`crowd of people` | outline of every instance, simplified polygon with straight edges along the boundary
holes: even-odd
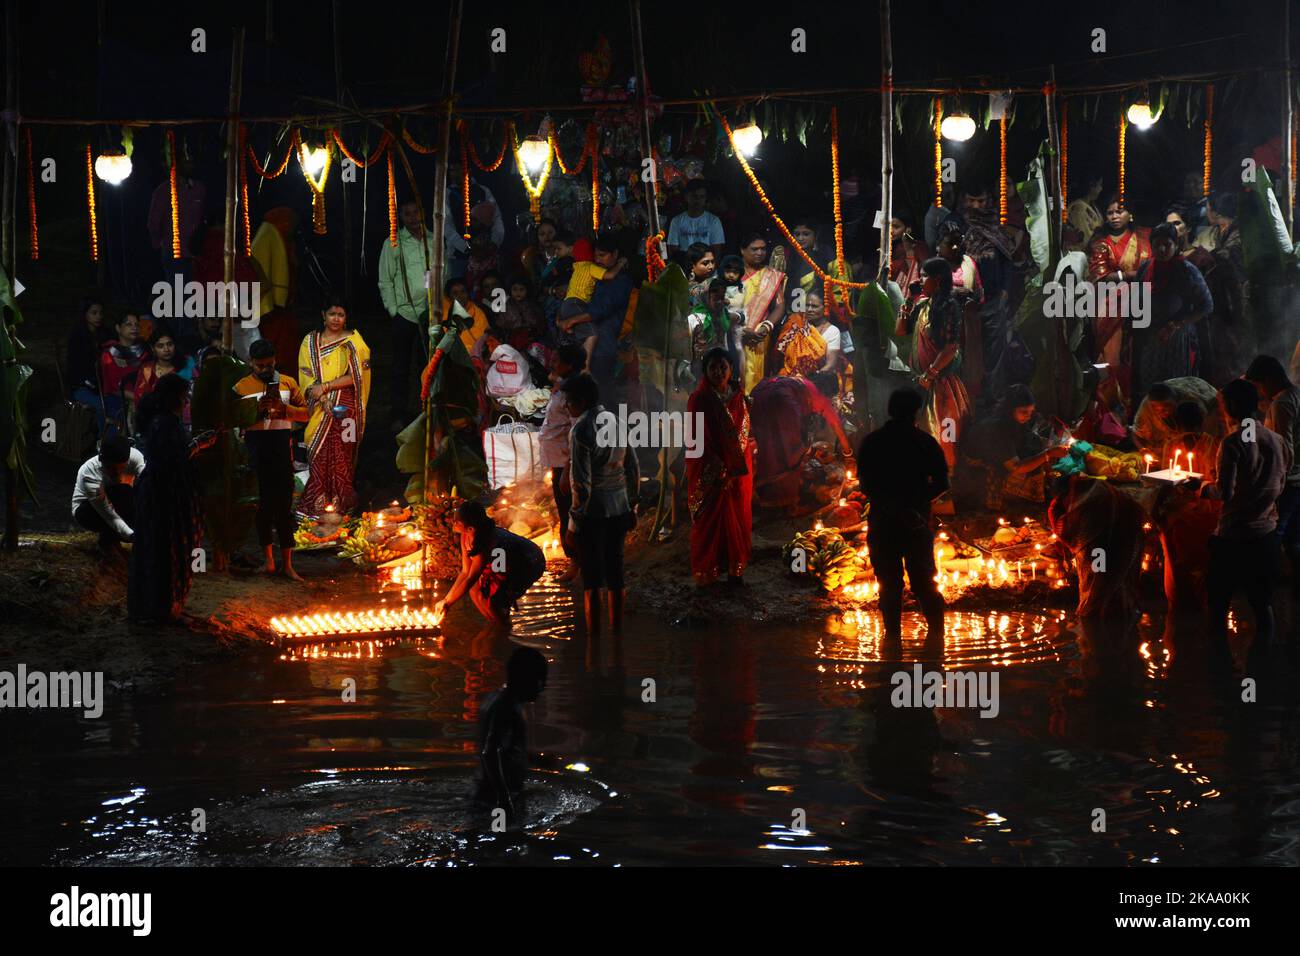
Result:
[[[613,227],[585,236],[544,215],[514,248],[503,247],[502,213],[490,192],[476,186],[468,235],[451,244],[440,309],[486,383],[502,375],[550,391],[549,403],[531,409],[573,567],[562,577],[582,579],[590,628],[597,631],[603,599],[617,630],[624,605],[623,538],[635,522],[641,467],[636,450],[610,449],[596,439],[598,417],[621,404],[654,409],[679,401],[704,424],[702,454],[673,464],[690,523],[691,571],[697,584],[744,583],[755,508],[794,514],[825,502],[807,499],[810,461],[835,477],[852,461],[872,506],[870,546],[890,632],[897,627],[904,565],[932,625],[941,630],[941,604],[926,584],[930,508],[997,512],[1010,499],[1051,510],[1068,545],[1089,539],[1079,510],[1125,509],[1064,465],[1074,440],[1167,460],[1175,446],[1195,455],[1208,506],[1199,506],[1206,541],[1174,548],[1167,577],[1186,579],[1187,555],[1211,554],[1203,590],[1216,620],[1246,561],[1278,550],[1269,534],[1300,558],[1300,469],[1294,461],[1297,392],[1282,361],[1263,352],[1285,338],[1252,325],[1244,311],[1249,292],[1234,191],[1203,196],[1188,185],[1153,227],[1138,226],[1126,204],[1093,178],[1067,208],[1063,247],[1087,264],[1079,278],[1100,292],[1074,347],[1089,389],[1084,414],[1069,421],[1039,413],[1030,385],[1037,362],[1014,321],[1035,270],[1022,206],[1000,220],[992,187],[971,182],[949,191],[918,221],[899,208],[890,223],[892,259],[879,269],[863,231],[840,262],[823,215],[788,220],[796,248],[714,214],[717,184],[690,178],[668,199],[665,251],[687,280],[688,303],[672,341],[688,343],[662,376],[634,346],[636,289],[646,279],[645,234]],[[294,515],[356,510],[356,451],[371,417],[371,352],[339,300],[326,301],[318,329],[297,337],[296,215],[277,207],[261,223],[248,266],[264,287],[259,326],[233,349],[252,369],[235,391],[257,398],[257,421],[242,431],[262,490],[256,531],[269,569],[296,576],[292,561]],[[205,315],[185,329],[136,309],[109,315],[102,300],[86,299],[67,343],[69,396],[96,412],[102,446],[78,477],[73,518],[105,541],[138,539],[141,512],[110,486],[150,471],[152,453],[179,462],[189,411],[175,400],[221,347],[221,319]],[[429,358],[431,234],[414,201],[400,204],[397,242],[383,241],[376,290],[388,317],[387,424],[400,433],[417,415],[418,371]],[[519,550],[529,574],[537,562],[472,511],[462,514],[464,568],[446,603],[469,593],[485,616],[501,623],[529,579],[496,579],[484,568],[489,546]],[[834,280],[879,280],[897,318],[861,342],[861,304]],[[1149,323],[1109,306],[1108,287],[1149,289]],[[875,410],[854,386],[866,380],[889,401],[886,424],[873,432]],[[1184,538],[1192,507],[1165,504],[1157,516]],[[305,485],[294,501],[294,435],[303,427]],[[481,429],[503,394],[488,387],[480,397]],[[1093,577],[1081,571],[1088,608],[1106,604]]]

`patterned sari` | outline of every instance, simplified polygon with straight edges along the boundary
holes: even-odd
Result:
[[[754,441],[751,436],[748,404],[744,392],[733,384],[727,396],[721,395],[704,379],[688,400],[688,415],[702,414],[704,425],[702,455],[686,459],[689,505],[691,516],[691,568],[697,584],[711,583],[723,573],[740,576],[750,560],[751,548]]]
[[[1127,354],[1128,338],[1124,330],[1126,319],[1122,316],[1110,316],[1103,293],[1107,286],[1099,281],[1117,272],[1135,272],[1141,264],[1152,257],[1148,230],[1142,227],[1125,231],[1121,236],[1099,235],[1088,248],[1088,277],[1098,285],[1098,299],[1094,329],[1094,350],[1098,361],[1109,363],[1112,373],[1127,394],[1130,386],[1129,370],[1130,358]]]
[[[968,393],[960,375],[961,349],[932,384],[925,410],[925,428],[940,444],[950,471],[956,466],[958,444],[971,410]],[[960,344],[963,328],[963,310],[956,300],[949,297],[940,304],[938,316],[934,314],[934,299],[927,299],[918,304],[911,365],[917,372],[927,370],[951,341]]]
[[[315,331],[304,337],[299,354],[299,383],[304,392],[313,384],[351,375],[355,384],[324,395],[310,406],[311,412],[305,435],[310,457],[310,475],[302,497],[301,508],[305,513],[318,514],[331,502],[339,512],[346,513],[356,505],[353,477],[357,449],[363,437],[371,379],[370,350],[358,332],[350,331],[342,338],[328,344],[322,344],[323,332]],[[335,405],[345,408],[337,418],[333,411]]]
[[[784,273],[770,267],[750,271],[743,277],[744,303],[747,327],[751,332],[766,319],[774,302],[783,296],[786,277]],[[770,344],[770,337],[752,346],[744,346],[744,391],[748,395],[766,374],[766,365]]]
[[[827,351],[827,343],[817,328],[808,322],[805,313],[791,313],[778,336],[777,348],[783,363],[779,373],[783,376],[810,376],[823,367]]]

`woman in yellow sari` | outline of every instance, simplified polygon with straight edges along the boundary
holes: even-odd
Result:
[[[767,363],[772,344],[771,335],[783,312],[786,277],[782,269],[766,265],[768,254],[768,244],[763,233],[753,232],[744,239],[741,250],[744,267],[743,278],[745,325],[742,331],[743,356],[745,364],[743,372],[745,393],[749,394],[767,373]]]
[[[310,458],[310,474],[302,497],[301,510],[317,516],[330,504],[341,513],[349,512],[356,504],[353,476],[357,449],[363,437],[371,381],[370,350],[358,332],[347,329],[347,309],[339,300],[328,300],[323,313],[323,330],[310,333],[304,338],[299,351],[299,380],[310,409],[306,437]]]

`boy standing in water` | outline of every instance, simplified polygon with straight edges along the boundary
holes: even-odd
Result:
[[[534,648],[517,647],[507,663],[507,681],[505,687],[488,698],[480,712],[479,725],[479,755],[481,771],[476,798],[491,807],[505,809],[508,821],[514,822],[518,817],[529,758],[526,746],[527,725],[523,713],[523,705],[536,701],[546,684],[548,666],[545,657]]]

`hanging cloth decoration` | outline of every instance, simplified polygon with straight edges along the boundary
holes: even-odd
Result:
[[[548,151],[536,183],[533,182],[520,154],[520,144],[512,123],[510,134],[513,140],[515,158],[519,175],[530,198],[530,210],[535,223],[540,223],[541,217],[540,199],[549,177],[553,163],[555,148],[553,133],[548,133],[547,139]]]
[[[1060,140],[1061,146],[1060,169],[1061,184],[1060,191],[1062,203],[1061,214],[1062,223],[1067,222],[1068,194],[1068,100],[1062,99],[1060,106]]]
[[[171,234],[171,252],[173,260],[179,260],[182,255],[179,227],[179,205],[177,171],[176,144],[174,132],[168,129],[167,133],[169,180],[169,191]]]
[[[1212,131],[1214,96],[1214,85],[1211,83],[1206,85],[1206,114],[1204,122],[1203,163],[1203,195],[1208,197],[1211,190],[1211,178],[1213,147]]]
[[[934,99],[934,115],[933,119],[934,145],[934,204],[936,208],[941,208],[943,203],[942,190],[942,139],[941,126],[943,113],[942,108],[942,100],[939,96]]]
[[[1122,113],[1119,121],[1118,144],[1118,174],[1117,197],[1122,206],[1125,200],[1126,170],[1126,143],[1127,119]]]
[[[313,230],[317,235],[326,235],[326,221],[324,197],[324,191],[332,163],[333,151],[328,138],[324,147],[325,159],[318,179],[313,177],[308,168],[308,148],[301,140],[299,134],[295,131],[294,140],[302,173],[312,192]]]
[[[99,255],[93,161],[91,146],[88,142],[85,147],[85,158],[87,190],[90,248],[92,262],[97,262]]]
[[[29,126],[25,130],[25,146],[27,170],[27,184],[29,215],[30,257],[32,261],[37,261],[39,257],[39,239],[37,221],[35,182],[32,158],[31,130]]]
[[[999,223],[1005,226],[1007,219],[1008,200],[1007,193],[1008,178],[1007,167],[1007,119],[1005,113],[999,120],[999,145],[1000,167],[999,190]]]

